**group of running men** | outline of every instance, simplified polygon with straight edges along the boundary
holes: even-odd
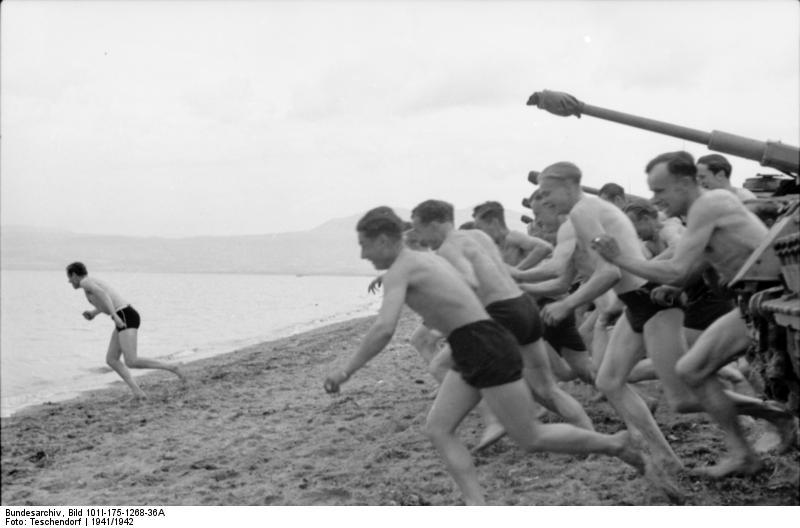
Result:
[[[402,221],[388,206],[367,211],[356,227],[362,257],[384,272],[369,288],[383,287],[383,300],[379,313],[354,355],[328,375],[323,386],[332,394],[391,341],[405,303],[423,319],[410,341],[423,354],[440,385],[424,428],[468,505],[484,504],[484,496],[470,452],[456,434],[457,425],[477,405],[486,428],[475,450],[486,447],[506,434],[527,451],[578,454],[598,453],[617,457],[635,468],[675,502],[685,499],[677,476],[685,468],[662,433],[647,402],[630,384],[639,380],[659,378],[671,409],[679,413],[705,412],[721,427],[729,452],[717,465],[693,470],[712,478],[755,474],[763,463],[747,439],[739,415],[763,419],[773,425],[780,440],[777,450],[785,452],[797,444],[797,419],[779,404],[730,390],[745,382],[734,361],[750,346],[746,321],[726,285],[767,235],[767,228],[743,203],[755,197],[730,185],[730,163],[716,153],[696,160],[681,150],[656,156],[645,167],[652,200],[627,201],[620,186],[606,185],[597,197],[581,191],[581,170],[571,162],[559,162],[544,168],[529,202],[535,218],[528,235],[507,229],[501,204],[489,201],[474,208],[473,221],[456,229],[452,204],[430,199],[414,207],[410,223]],[[575,377],[595,386],[625,422],[627,429],[612,435],[597,433],[581,404],[557,384]],[[565,423],[541,423],[542,406],[563,418]]]

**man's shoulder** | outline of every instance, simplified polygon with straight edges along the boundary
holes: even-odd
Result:
[[[756,195],[747,189],[743,188],[733,187],[731,189],[740,201],[754,200],[758,199]]]
[[[88,291],[100,287],[100,284],[97,279],[87,276],[79,281],[80,288],[81,287]]]
[[[688,213],[708,213],[710,210],[715,211],[732,206],[738,206],[742,204],[735,194],[725,189],[712,189],[702,193],[692,205]]]
[[[573,224],[570,218],[567,218],[559,227],[557,234],[558,239],[561,240],[563,236],[565,238],[563,239],[574,238],[575,234],[575,229]]]
[[[576,215],[580,216],[590,214],[595,214],[600,209],[602,209],[606,206],[614,207],[614,206],[603,200],[595,196],[584,193],[582,197],[577,201],[570,211],[569,217],[573,219]]]

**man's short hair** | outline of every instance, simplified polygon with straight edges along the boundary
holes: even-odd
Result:
[[[404,223],[394,212],[392,209],[386,206],[381,206],[370,210],[357,223],[356,230],[368,238],[374,239],[383,234],[393,240],[398,240],[402,239]]]
[[[711,154],[700,157],[697,161],[697,164],[705,164],[711,172],[715,174],[718,172],[722,171],[727,179],[730,179],[732,170],[732,166],[724,156],[717,154]]]
[[[473,218],[477,219],[486,220],[497,219],[499,223],[502,227],[506,227],[503,205],[496,201],[488,201],[476,206],[473,210]]]
[[[618,197],[624,201],[626,197],[624,188],[618,184],[611,182],[605,184],[599,189],[598,194],[600,196],[606,196],[610,201]]]
[[[672,175],[679,176],[690,177],[692,181],[696,181],[697,169],[692,155],[685,151],[677,151],[662,154],[652,159],[647,165],[645,169],[645,173],[649,173],[655,166],[661,163],[666,163],[668,172]]]
[[[474,221],[467,221],[459,226],[458,230],[472,230],[477,229]]]
[[[574,164],[570,162],[557,162],[545,168],[541,173],[538,179],[540,183],[546,179],[553,179],[574,184],[579,186],[582,176],[582,174],[579,168]]]
[[[88,275],[88,272],[85,265],[81,262],[73,262],[66,267],[66,272],[68,276],[74,274],[81,277]]]
[[[654,219],[658,217],[658,210],[651,204],[642,200],[638,200],[629,204],[624,208],[624,212],[629,215],[633,215],[638,220],[647,217]]]
[[[437,221],[442,223],[454,221],[454,209],[452,205],[446,202],[439,200],[426,200],[415,207],[412,211],[412,217],[417,217],[422,224],[429,224],[430,222]]]

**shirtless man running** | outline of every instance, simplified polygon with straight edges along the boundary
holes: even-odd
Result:
[[[665,308],[650,301],[649,288],[645,288],[646,281],[600,258],[591,248],[591,240],[607,233],[612,233],[619,238],[621,251],[627,256],[643,259],[642,247],[631,222],[619,208],[597,197],[584,194],[580,188],[581,173],[578,167],[568,162],[560,162],[547,167],[542,173],[539,180],[543,205],[554,208],[557,213],[568,214],[575,231],[577,245],[587,251],[587,257],[593,264],[592,274],[577,290],[564,299],[550,304],[543,309],[542,316],[547,323],[561,321],[578,306],[592,301],[608,290],[613,289],[626,307],[624,315],[617,321],[611,334],[606,352],[597,374],[596,385],[621,416],[630,430],[639,430],[652,450],[654,457],[664,469],[672,473],[682,466],[680,461],[661,432],[645,402],[627,383],[628,376],[645,351],[652,357],[663,354],[665,348],[682,346],[675,339],[674,328],[668,325],[652,324],[651,318]],[[673,500],[682,500],[682,494],[669,479],[662,483],[664,489]]]
[[[542,206],[539,191],[532,193],[529,203],[537,219],[545,225],[557,226],[556,243],[551,256],[528,270],[511,269],[511,276],[520,283],[522,289],[536,298],[540,309],[566,294],[575,278],[573,258],[576,254],[574,230],[568,220],[561,221],[553,209]],[[594,385],[596,370],[589,355],[586,345],[577,328],[576,316],[574,312],[555,324],[545,324],[544,338],[566,363],[574,375],[590,385]],[[529,284],[540,280],[540,284]],[[547,279],[559,279],[553,281]]]
[[[515,337],[491,318],[464,279],[448,262],[436,255],[410,250],[402,244],[402,221],[385,207],[370,210],[358,223],[357,229],[362,258],[369,260],[378,270],[386,270],[383,283],[383,302],[377,317],[358,350],[342,367],[334,368],[323,384],[327,392],[335,394],[346,381],[389,343],[395,331],[404,303],[423,317],[426,324],[446,335],[451,346],[455,365],[447,374],[428,416],[425,430],[461,491],[467,505],[484,505],[484,494],[478,481],[476,469],[468,450],[455,434],[456,427],[482,397],[500,420],[511,438],[529,452],[547,451],[576,454],[600,453],[618,457],[648,475],[654,467],[638,447],[635,438],[627,431],[606,435],[564,424],[543,424],[531,419],[533,412],[533,399],[527,385],[522,379],[522,360]]]
[[[79,261],[68,265],[66,269],[68,280],[74,289],[84,289],[87,299],[96,309],[82,312],[83,317],[90,321],[101,313],[109,315],[116,326],[112,333],[106,358],[106,362],[126,383],[138,399],[145,399],[146,395],[133,378],[128,368],[145,369],[158,369],[170,371],[185,382],[186,378],[180,367],[157,361],[137,357],[137,341],[140,318],[138,312],[104,281],[89,277],[85,265]],[[121,354],[124,358],[124,364],[120,359]]]
[[[671,258],[663,260],[647,260],[620,251],[616,240],[610,236],[598,236],[592,245],[602,256],[622,269],[654,282],[680,285],[705,265],[712,266],[723,284],[731,280],[753,251],[766,237],[767,229],[741,202],[733,193],[722,189],[705,191],[698,185],[693,157],[685,152],[673,152],[659,155],[647,165],[648,183],[653,194],[653,201],[669,215],[687,217],[686,229]],[[781,449],[789,449],[796,440],[797,430],[794,417],[778,406],[725,391],[716,374],[719,369],[745,350],[751,342],[742,313],[738,307],[715,321],[700,336],[688,352],[676,363],[676,373],[705,410],[724,429],[730,455],[716,466],[705,468],[699,472],[713,478],[720,478],[736,474],[753,474],[761,468],[761,461],[747,441],[737,418],[738,413],[765,419],[776,426],[782,439]]]
[[[580,404],[566,392],[559,388],[550,368],[548,357],[542,341],[542,330],[537,309],[532,299],[521,290],[511,277],[496,245],[483,230],[455,230],[453,222],[453,207],[448,203],[436,200],[428,200],[416,206],[412,212],[412,223],[424,242],[457,269],[473,289],[491,317],[513,333],[520,347],[524,366],[524,376],[539,402],[574,425],[587,429],[593,429],[592,422]]]
[[[553,248],[551,244],[542,239],[508,229],[505,222],[503,205],[495,201],[489,201],[474,207],[473,214],[475,227],[490,236],[500,250],[504,262],[511,266],[521,269],[527,269],[533,266],[551,254]]]

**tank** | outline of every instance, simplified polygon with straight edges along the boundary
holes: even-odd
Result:
[[[761,141],[721,131],[707,132],[587,104],[566,93],[545,90],[531,95],[527,104],[560,116],[590,116],[702,144],[710,150],[755,161],[780,173],[757,174],[745,181],[744,187],[752,191],[759,199],[745,203],[771,229],[765,239],[726,286],[738,293],[740,306],[745,316],[753,343],[746,353],[750,366],[747,378],[764,396],[781,402],[796,415],[800,415],[800,199],[798,188],[800,168],[800,148],[779,142]],[[532,171],[528,180],[535,184],[539,173]],[[586,187],[585,191],[596,195],[598,190]]]

